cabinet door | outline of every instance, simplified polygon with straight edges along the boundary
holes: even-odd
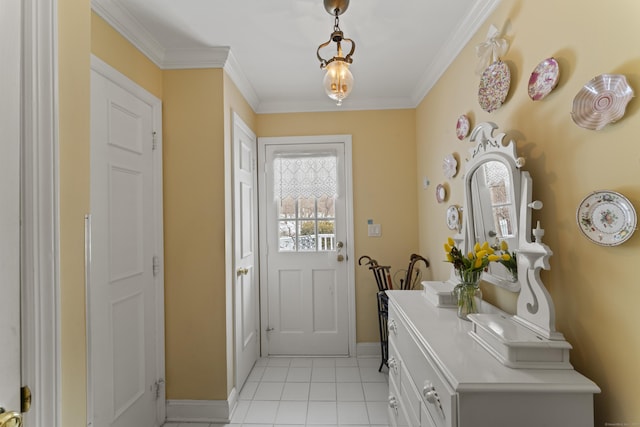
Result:
[[[421,406],[421,415],[420,419],[421,423],[420,426],[423,427],[437,427],[433,420],[432,419],[425,406],[424,403]]]

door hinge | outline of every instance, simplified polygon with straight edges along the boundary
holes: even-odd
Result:
[[[152,150],[156,150],[157,146],[157,142],[156,137],[157,133],[158,132],[154,131],[152,133]]]
[[[32,399],[32,395],[31,391],[29,387],[25,385],[25,386],[21,387],[21,408],[20,412],[25,413],[29,411],[31,406]]]
[[[160,396],[161,389],[165,383],[164,379],[162,378],[161,378],[153,384],[153,389],[155,396],[155,400],[157,400],[161,397]]]
[[[159,256],[155,255],[154,254],[152,261],[152,268],[153,276],[156,277],[160,270],[160,263]]]

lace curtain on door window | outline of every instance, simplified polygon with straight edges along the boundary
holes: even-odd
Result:
[[[329,154],[317,156],[281,156],[274,159],[274,195],[276,200],[281,200],[290,197],[295,200],[301,197],[311,197],[320,198],[324,196],[331,198],[337,197],[337,156]]]

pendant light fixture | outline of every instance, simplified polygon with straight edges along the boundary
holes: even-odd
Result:
[[[345,37],[339,26],[339,16],[345,12],[349,4],[349,0],[324,0],[324,6],[328,13],[335,17],[334,26],[333,31],[329,40],[318,47],[317,52],[317,57],[320,62],[320,67],[326,71],[323,81],[323,85],[328,96],[332,99],[336,101],[338,106],[342,105],[342,101],[349,95],[352,90],[354,79],[349,67],[352,62],[352,56],[355,50],[355,42]],[[327,60],[320,57],[320,50],[331,44],[331,42],[336,42],[336,55]],[[342,42],[348,42],[351,46],[349,53],[343,57]]]

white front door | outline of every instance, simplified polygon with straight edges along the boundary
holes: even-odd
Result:
[[[163,383],[163,287],[160,263],[161,234],[157,227],[162,211],[157,204],[157,178],[161,149],[155,134],[161,123],[154,123],[154,108],[158,108],[159,101],[147,94],[143,97],[120,86],[96,70],[112,72],[109,67],[93,58],[91,76],[91,255],[88,303],[90,395],[90,423],[95,427],[149,427],[161,425],[164,421],[157,418],[157,405],[164,406]]]
[[[294,138],[260,138],[261,167],[261,206],[265,209],[260,228],[262,242],[261,285],[266,295],[262,302],[266,305],[263,325],[266,332],[267,355],[350,355],[351,313],[353,298],[350,271],[353,267],[348,255],[352,252],[351,247],[350,168],[346,159],[346,142],[332,137]]]
[[[236,387],[239,392],[259,356],[259,307],[258,276],[256,267],[257,257],[257,205],[256,136],[235,113],[233,119],[234,210],[234,264],[236,269],[235,280],[235,331],[236,353]]]
[[[0,144],[0,199],[1,203],[0,224],[0,334],[2,341],[0,348],[0,406],[7,412],[20,412],[21,363],[20,290],[20,140],[21,82],[20,54],[21,26],[21,2],[18,0],[4,1],[0,2],[0,56],[2,60],[0,67],[0,128],[2,132],[2,140]]]

